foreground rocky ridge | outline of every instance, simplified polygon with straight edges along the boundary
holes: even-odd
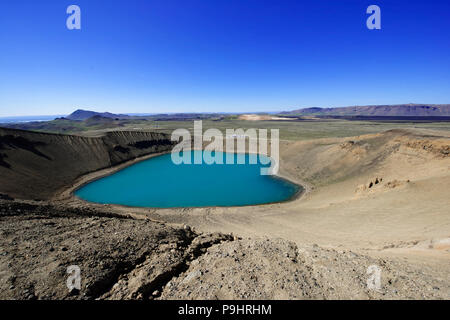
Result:
[[[45,204],[37,204],[9,201],[0,201],[0,227],[2,251],[0,257],[0,299],[88,299],[105,298],[110,296],[133,299],[151,298],[153,292],[159,289],[166,281],[184,270],[187,264],[203,252],[205,248],[221,241],[229,241],[233,239],[230,235],[216,234],[200,235],[192,231],[189,227],[175,228],[146,219],[139,219],[92,210],[58,207]],[[78,265],[81,270],[82,287],[80,292],[69,291],[66,285],[67,268],[72,265]],[[141,278],[130,276],[143,265],[148,265],[147,261],[152,261],[151,269]],[[130,284],[125,291],[117,290],[118,284],[122,284],[124,278],[130,279]]]
[[[372,258],[347,250],[339,250],[312,245],[298,246],[292,242],[279,239],[243,239],[219,233],[200,234],[187,227],[170,227],[163,223],[92,210],[57,207],[52,205],[1,200],[0,205],[0,239],[2,251],[0,255],[0,299],[224,299],[310,299],[449,298],[448,282],[425,270],[416,270],[403,262]],[[379,292],[367,288],[367,267],[371,265],[378,265],[382,270],[382,285]],[[67,267],[77,264],[81,270],[81,291],[71,291],[66,287]]]

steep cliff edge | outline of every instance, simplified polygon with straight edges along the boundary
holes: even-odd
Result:
[[[71,184],[76,178],[87,173],[118,164],[142,156],[171,150],[173,143],[168,135],[162,133],[146,132],[108,132],[104,136],[91,138],[71,135],[51,134],[28,131],[0,128],[0,193],[8,195],[12,197],[24,199],[49,199],[59,190],[65,186]]]

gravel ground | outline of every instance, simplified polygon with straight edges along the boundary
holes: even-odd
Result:
[[[0,204],[0,299],[424,299],[449,299],[449,279],[440,279],[433,271],[416,270],[404,262],[372,258],[350,251],[325,248],[314,245],[298,246],[292,242],[280,239],[241,239],[235,236],[220,233],[200,234],[193,231],[187,226],[176,228],[158,222],[115,215],[84,209],[77,209],[2,200]],[[381,285],[378,291],[367,289],[367,268],[372,265],[379,266],[381,273]],[[72,265],[79,266],[81,273],[81,290],[69,290],[66,283],[68,277],[67,268]]]

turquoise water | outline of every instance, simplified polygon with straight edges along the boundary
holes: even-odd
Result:
[[[275,177],[260,174],[260,167],[269,167],[258,164],[249,164],[249,155],[245,155],[245,164],[212,164],[184,164],[176,165],[172,162],[170,153],[137,163],[109,176],[97,180],[86,185],[75,192],[76,196],[88,201],[105,204],[117,204],[138,207],[153,207],[158,208],[224,206],[236,206],[260,204],[283,201],[289,199],[298,192],[300,187],[289,182]],[[195,152],[202,155],[202,151],[190,151],[192,158]],[[217,156],[222,156],[225,160],[225,153],[217,153]]]

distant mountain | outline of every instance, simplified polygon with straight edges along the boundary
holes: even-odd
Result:
[[[130,118],[130,116],[122,114],[115,114],[107,112],[102,113],[91,111],[79,109],[74,112],[68,116],[67,115],[66,119],[73,120],[85,120],[91,118],[95,116],[99,116],[105,118],[110,118],[114,119],[118,118],[119,119],[123,119]]]
[[[282,114],[300,115],[337,116],[450,116],[450,104],[441,105],[427,104],[404,104],[400,105],[384,105],[362,106],[356,106],[332,108],[316,108],[318,107],[300,109],[284,112]]]

